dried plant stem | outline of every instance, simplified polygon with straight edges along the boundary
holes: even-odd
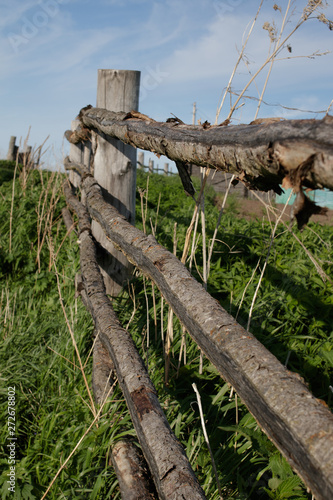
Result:
[[[270,254],[271,249],[273,242],[275,238],[275,233],[288,205],[292,195],[292,190],[281,212],[277,218],[275,224],[273,231],[271,235],[270,242],[266,257],[260,276],[252,301],[249,314],[247,326],[247,330],[249,331],[254,305],[257,297],[258,292],[260,288],[261,284],[266,268]]]
[[[261,260],[261,258],[260,257],[255,268],[251,276],[244,289],[239,306],[235,317],[235,320],[237,320],[239,313],[241,309],[242,304],[244,300],[245,295],[248,288],[251,283],[252,282],[258,268]]]
[[[136,305],[135,292],[134,287],[132,282],[131,287],[129,287],[129,295],[132,300],[133,304],[133,310],[130,318],[127,324],[125,329],[127,330],[129,327],[135,316],[136,312]],[[132,288],[132,289],[132,293],[131,290],[131,289]]]
[[[233,114],[237,107],[239,102],[249,87],[253,82],[261,71],[273,60],[275,59],[278,53],[289,39],[306,21],[312,13],[316,10],[319,4],[316,1],[311,7],[311,9],[306,17],[301,17],[294,29],[281,41],[276,46],[272,53],[260,67],[250,79],[241,92],[236,100],[234,104],[231,108],[227,118],[227,120],[230,120]]]
[[[68,462],[74,454],[81,444],[84,439],[98,420],[105,405],[117,382],[117,379],[116,379],[109,390],[101,406],[90,425],[78,442],[67,458],[63,463],[52,480],[44,494],[40,500],[44,500],[51,489],[57,478],[62,471],[66,466]]]
[[[192,220],[187,230],[186,235],[183,253],[181,260],[182,263],[185,264],[188,254],[190,244],[191,236],[197,215],[198,212],[200,207],[200,203],[201,197],[205,187],[209,174],[210,173],[208,168],[206,168],[201,187],[192,218]]]
[[[211,448],[208,436],[206,429],[204,416],[203,413],[200,394],[195,383],[193,383],[192,386],[195,393],[196,393],[199,410],[202,428],[205,439],[210,455],[212,463],[212,465],[216,480],[220,497],[221,500],[223,500],[221,485],[219,480],[215,462],[213,454]]]
[[[217,223],[214,232],[213,237],[209,246],[208,258],[207,269],[207,279],[208,279],[210,272],[210,265],[212,257],[213,248],[216,240],[218,229],[220,225],[222,217],[230,190],[232,183],[235,177],[234,173],[231,177],[227,187],[227,189],[224,195],[224,196]]]
[[[165,343],[165,385],[168,386],[169,382],[170,360],[171,351],[171,347],[173,340],[173,311],[171,307],[169,305],[168,314],[167,329]]]
[[[95,418],[96,416],[96,410],[95,406],[86,376],[83,367],[81,358],[72,328],[71,328],[65,308],[63,301],[58,270],[57,271],[56,260],[55,262],[53,247],[51,239],[48,239],[48,242],[50,250],[50,254],[52,255],[53,265],[57,281],[57,286],[58,290],[59,300],[64,316],[68,330],[70,334],[75,351],[79,362],[80,368],[91,405],[91,410]]]
[[[155,344],[157,341],[157,312],[156,305],[155,290],[155,286],[153,282],[151,282],[152,290],[153,305],[154,315],[154,320],[155,338]]]
[[[161,338],[163,345],[164,343],[164,299],[162,295],[161,297]]]
[[[177,377],[178,379],[181,362],[182,356],[184,352],[184,365],[186,365],[186,330],[183,325],[182,327],[182,335],[181,344],[178,361],[177,373]]]
[[[259,100],[257,108],[254,119],[256,119],[258,115],[266,89],[271,72],[274,64],[275,59],[274,57],[271,61],[262,91]],[[288,3],[282,23],[280,30],[279,36],[275,44],[275,50],[276,48],[279,44],[284,30],[291,4],[291,0],[289,0]]]
[[[157,207],[156,214],[155,224],[153,234],[155,236],[157,230],[157,226],[159,213],[161,198],[161,193],[160,191],[159,195]]]
[[[205,200],[204,191],[201,198],[201,222],[202,240],[202,244],[203,250],[202,248],[203,256],[203,283],[206,290],[207,290],[207,257],[206,244],[206,240],[205,209]],[[203,172],[201,172],[202,180],[203,183]]]
[[[300,245],[302,247],[306,254],[314,265],[323,282],[328,281],[332,284],[333,284],[333,280],[329,277],[318,263],[311,253],[300,240],[293,231],[290,226],[290,224],[286,224],[281,218],[281,222],[292,235]],[[265,201],[260,198],[255,191],[252,191],[252,194],[265,206],[273,213],[275,214],[275,210],[270,206],[265,203]]]
[[[197,246],[196,238],[198,225],[199,219],[199,210],[196,214],[196,218],[195,221],[193,234],[191,251],[190,255],[189,264],[189,269],[191,273],[194,257],[195,257],[195,253]]]
[[[146,286],[146,279],[144,275],[143,277],[144,291],[146,303],[146,326],[147,344],[146,343],[147,351],[147,366],[148,364],[148,353],[150,338],[150,329],[149,310],[149,301]]]
[[[165,385],[169,385],[170,356],[171,354],[171,347],[173,340],[174,336],[173,325],[173,318],[174,314],[172,309],[169,305],[168,315],[168,319],[166,336],[165,343]],[[176,255],[177,251],[177,223],[174,224],[173,243],[173,254]]]
[[[217,125],[219,117],[227,95],[230,90],[232,82],[236,72],[238,66],[243,57],[245,49],[245,48],[250,37],[256,22],[263,3],[263,0],[261,0],[261,2],[256,15],[253,21],[250,29],[246,39],[242,46],[242,49],[240,53],[237,61],[234,67],[231,75],[226,89],[224,93],[220,104],[216,113],[215,124],[216,125]]]

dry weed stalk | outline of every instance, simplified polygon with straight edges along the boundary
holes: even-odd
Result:
[[[199,211],[201,202],[201,198],[209,175],[209,169],[206,169],[203,178],[200,191],[199,194],[195,207],[191,222],[187,230],[183,252],[181,260],[182,263],[185,264],[188,254],[190,243],[191,237],[198,211]]]
[[[300,245],[303,249],[308,257],[311,261],[315,267],[323,282],[329,281],[332,285],[333,283],[332,279],[328,276],[311,253],[305,246],[297,236],[292,229],[290,224],[288,224],[281,219],[280,221],[292,235]],[[275,214],[275,209],[267,204],[266,204],[264,200],[261,199],[255,191],[252,191],[253,195],[265,206],[267,206],[268,210],[273,213]]]
[[[291,192],[280,214],[276,219],[275,225],[273,230],[271,234],[269,245],[265,260],[260,276],[254,295],[252,301],[249,313],[248,321],[247,326],[247,330],[249,331],[254,305],[257,297],[258,292],[260,288],[263,277],[266,269],[272,246],[273,242],[275,238],[276,231],[288,205],[292,195],[292,192]]]
[[[201,401],[201,397],[199,392],[195,383],[192,384],[193,389],[196,394],[199,410],[202,428],[204,436],[210,455],[213,469],[217,484],[220,497],[221,500],[223,500],[221,485],[219,479],[218,475],[214,458],[210,444],[208,436],[206,429],[204,416]]]
[[[235,177],[234,173],[230,179],[227,188],[226,192],[225,192],[221,208],[219,214],[217,223],[214,232],[213,237],[209,246],[208,254],[207,271],[207,279],[208,279],[210,272],[210,265],[212,257],[213,248],[216,240],[218,229],[220,225],[222,216],[225,208],[226,203],[230,190],[233,181]]]
[[[257,117],[263,98],[274,62],[278,60],[276,56],[286,47],[290,53],[292,49],[288,42],[294,33],[306,22],[310,19],[313,19],[312,15],[317,11],[318,12],[317,19],[328,26],[331,31],[333,29],[333,25],[332,21],[328,20],[323,13],[318,10],[325,7],[323,0],[309,0],[294,28],[285,36],[283,36],[289,21],[288,17],[293,0],[288,0],[288,2],[284,16],[282,18],[282,22],[278,38],[276,26],[265,21],[263,29],[267,30],[270,40],[270,45],[274,44],[274,48],[265,61],[261,64],[259,68],[254,74],[250,75],[250,79],[239,94],[235,102],[231,107],[225,122],[229,122],[236,109],[238,109],[240,100],[245,96],[245,92],[256,79],[259,74],[269,65],[269,69],[265,81],[259,100],[255,118]],[[237,68],[241,60],[246,61],[244,51],[256,21],[262,5],[262,0],[261,2],[256,17],[255,17],[248,35],[243,45],[238,59],[236,63],[227,87],[220,104],[217,110],[215,124],[217,124],[218,118],[225,100],[227,93],[231,93],[231,83],[234,77]],[[327,52],[320,53],[316,52],[313,55],[303,57],[314,57],[327,54]],[[282,14],[282,9],[275,4],[273,8]],[[288,58],[294,57],[290,55]]]
[[[169,383],[170,357],[171,355],[171,348],[173,341],[174,337],[173,320],[174,314],[172,309],[169,305],[168,313],[167,330],[166,334],[164,352],[165,350],[165,385],[167,386]],[[173,240],[173,254],[176,255],[177,251],[177,242],[178,244],[177,235],[177,221],[174,225]]]
[[[58,189],[58,180],[60,173],[53,172],[50,177],[46,187],[41,192],[38,205],[36,209],[37,215],[37,254],[36,259],[39,272],[41,271],[40,258],[41,253],[46,237],[50,235],[53,224],[54,211],[61,196]],[[50,256],[49,270],[51,269],[52,265],[51,253]],[[51,196],[49,200],[50,190],[51,192]],[[51,188],[52,183],[53,184],[52,191]],[[58,254],[59,248],[57,252]]]
[[[56,263],[53,244],[51,238],[47,238],[50,254],[56,277],[58,290],[59,300],[64,316],[66,324],[72,340],[73,346],[77,356],[79,363],[80,369],[84,382],[86,388],[90,403],[89,407],[95,419],[97,414],[94,402],[85,373],[81,357],[75,338],[74,333],[71,327],[66,311],[63,300],[60,283],[59,274]]]
[[[257,13],[253,21],[250,29],[246,39],[242,46],[242,48],[237,61],[235,65],[229,80],[228,84],[224,93],[220,104],[218,108],[216,113],[215,124],[217,125],[219,117],[220,114],[225,101],[226,97],[230,91],[232,82],[234,78],[237,69],[239,65],[241,60],[243,59],[244,55],[245,48],[250,37],[252,33],[253,29],[255,25],[261,9],[263,2],[263,0],[261,0]]]
[[[101,415],[103,409],[105,405],[117,382],[117,378],[110,388],[104,400],[90,425],[73,449],[72,451],[66,459],[61,465],[56,474],[53,478],[44,494],[40,500],[44,500],[55,482],[59,475],[66,466],[69,461],[81,444],[84,439],[93,427],[97,422]]]

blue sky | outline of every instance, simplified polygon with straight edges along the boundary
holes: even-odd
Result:
[[[10,136],[15,135],[24,139],[31,125],[29,144],[38,146],[50,135],[47,144],[50,150],[47,162],[60,164],[63,152],[63,134],[83,106],[96,103],[97,69],[102,68],[141,70],[141,85],[140,111],[158,120],[166,120],[173,113],[187,123],[192,123],[192,103],[197,102],[197,118],[214,122],[221,94],[227,84],[242,45],[242,41],[257,11],[260,2],[256,0],[171,0],[150,1],[146,0],[0,0],[1,14],[0,23],[1,33],[0,56],[1,60],[0,89],[1,113],[0,138],[0,157],[6,156]],[[318,52],[333,51],[333,31],[314,18],[306,22],[288,41],[292,49],[291,54],[285,47],[273,68],[264,100],[268,103],[315,111],[327,109],[333,97],[333,53],[311,59],[303,57]],[[281,12],[273,9],[275,1],[265,0],[258,20],[245,52],[247,65],[241,63],[232,85],[234,91],[240,91],[249,78],[266,59],[270,44],[268,32],[262,28],[264,22],[275,23],[278,29],[281,24]],[[280,116],[288,118],[323,117],[272,106],[262,106],[259,116]],[[253,119],[256,107],[256,101],[245,99],[244,104],[234,116],[234,123],[247,123]],[[293,4],[293,14],[286,27],[286,34],[290,32],[298,21],[307,2],[296,0]],[[266,71],[256,81],[257,89],[253,84],[245,94],[257,97],[266,76]],[[220,116],[220,122],[225,119],[230,108],[230,101],[228,97]],[[333,4],[328,1],[328,7],[323,11],[328,19],[333,19]],[[284,11],[288,1],[275,2]]]

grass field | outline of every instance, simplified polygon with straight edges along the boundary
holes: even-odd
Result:
[[[60,467],[71,453],[93,420],[92,409],[68,327],[73,331],[88,382],[91,383],[93,322],[75,293],[75,275],[79,270],[79,251],[76,234],[67,235],[61,216],[61,209],[65,204],[61,190],[62,174],[33,171],[26,177],[21,176],[0,185],[0,285],[1,341],[0,345],[1,419],[1,465],[0,486],[2,498],[40,499]],[[311,499],[301,481],[264,434],[229,385],[222,380],[213,366],[204,358],[201,371],[199,351],[190,338],[186,338],[186,361],[180,354],[182,330],[177,319],[173,318],[173,336],[169,385],[164,384],[163,338],[166,334],[168,307],[151,284],[136,272],[129,286],[113,303],[123,325],[127,325],[146,363],[171,427],[182,443],[208,499],[219,499],[210,456],[204,438],[192,383],[196,383],[201,395],[208,433],[225,499]],[[280,225],[271,245],[272,221],[260,217],[256,221],[237,217],[237,200],[232,198],[223,215],[212,257],[207,290],[245,326],[263,265],[270,247],[266,270],[253,307],[250,331],[291,370],[303,376],[313,393],[332,407],[329,389],[333,366],[332,319],[333,286],[331,281],[324,282],[302,246],[284,226]],[[97,425],[93,426],[54,483],[46,498],[81,499],[120,498],[115,474],[109,464],[110,447],[124,435],[136,437],[121,392],[116,388]],[[154,231],[159,242],[181,256],[186,230],[192,218],[194,201],[184,195],[179,179],[145,174],[138,172],[137,225],[148,233]],[[331,227],[311,223],[302,233],[296,230],[296,235],[329,278],[333,279],[332,255],[333,233]],[[14,496],[8,489],[8,387],[15,387],[16,484]],[[215,192],[208,190],[205,199],[206,239],[211,240],[218,215]],[[192,272],[201,281],[203,272],[203,248],[200,221]],[[258,272],[252,276],[258,263]],[[60,301],[64,304],[65,318]]]

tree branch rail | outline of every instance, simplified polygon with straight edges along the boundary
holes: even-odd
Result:
[[[284,182],[298,190],[302,186],[313,189],[326,188],[333,191],[333,117],[328,115],[321,120],[308,119],[302,120],[258,119],[248,125],[229,125],[211,126],[206,123],[202,125],[186,125],[178,119],[173,118],[163,122],[158,122],[138,112],[133,111],[129,113],[109,111],[88,106],[81,110],[78,117],[82,124],[83,136],[90,129],[102,134],[116,138],[137,148],[154,152],[157,156],[164,155],[176,162],[193,164],[208,168],[220,170],[234,174],[250,188],[264,191],[273,190],[278,193],[282,192],[280,186]]]
[[[100,224],[108,238],[127,256],[128,260],[136,266],[157,285],[161,292],[191,336],[218,370],[223,378],[232,385],[264,431],[282,453],[319,500],[326,500],[333,497],[333,415],[324,405],[311,394],[301,378],[287,369],[251,334],[235,321],[205,290],[191,275],[184,265],[171,253],[161,246],[152,235],[147,236],[129,223],[110,205],[104,201],[100,186],[83,165],[72,164],[66,159],[64,168],[76,170],[82,177],[81,185],[86,194],[87,206],[90,216]]]

